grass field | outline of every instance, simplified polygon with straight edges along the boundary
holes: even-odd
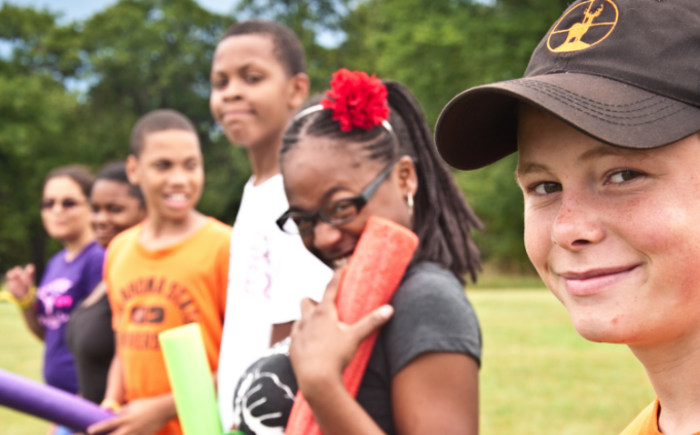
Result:
[[[16,308],[8,303],[0,303],[0,368],[37,380],[41,380],[42,345],[35,337],[31,335],[25,327]],[[16,413],[0,406],[0,435],[44,435],[48,426],[45,422]]]
[[[547,290],[492,290],[469,290],[468,295],[475,307],[481,323],[484,342],[484,355],[481,373],[481,433],[485,435],[517,434],[522,435],[617,435],[654,396],[643,369],[626,347],[589,343],[579,337],[573,329],[566,312]],[[36,379],[40,378],[41,346],[25,329],[13,306],[0,303],[0,367]],[[0,434],[5,435],[43,435],[46,423],[0,408]]]

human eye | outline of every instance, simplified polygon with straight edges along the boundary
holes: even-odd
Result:
[[[337,203],[333,206],[331,211],[335,214],[346,212],[352,208],[353,204],[349,201],[342,201]]]
[[[114,205],[112,205],[108,207],[108,209],[109,213],[113,214],[117,214],[122,212],[123,211],[123,207]]]
[[[314,220],[312,218],[304,216],[296,216],[292,218],[292,219],[297,227],[299,232],[303,233],[309,230],[309,229],[313,227]]]
[[[253,84],[257,83],[263,80],[264,76],[258,73],[246,73],[244,77],[246,83]]]
[[[326,209],[324,214],[331,220],[335,222],[342,221],[351,217],[356,214],[356,209],[355,205],[352,201],[348,200],[340,200],[336,202],[331,204],[326,208]]]
[[[154,162],[153,166],[158,170],[161,171],[165,171],[171,168],[172,164],[170,161],[164,160],[159,160],[155,162]]]
[[[528,190],[537,194],[542,195],[547,195],[555,193],[561,191],[562,187],[560,183],[552,182],[542,182],[531,185]]]
[[[198,166],[198,160],[194,159],[190,159],[186,161],[184,165],[186,169],[191,170],[195,170]]]
[[[620,170],[614,172],[608,176],[608,182],[614,184],[619,184],[630,181],[636,178],[643,176],[644,174],[638,171],[626,169]]]
[[[228,83],[228,80],[224,77],[217,77],[211,79],[211,84],[212,88],[217,89],[224,89]]]

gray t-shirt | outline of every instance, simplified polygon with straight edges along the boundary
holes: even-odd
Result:
[[[463,287],[452,273],[435,263],[427,262],[413,266],[409,269],[391,302],[395,312],[390,321],[382,328],[370,360],[357,396],[358,402],[387,435],[395,434],[392,411],[391,392],[391,383],[394,376],[420,354],[431,352],[451,352],[465,354],[473,358],[480,364],[482,343],[478,320],[472,307],[465,295]]]
[[[435,263],[425,262],[411,267],[404,277],[391,302],[395,310],[393,317],[381,330],[357,395],[357,401],[387,435],[395,434],[392,411],[391,384],[393,377],[416,357],[426,352],[453,352],[468,355],[480,363],[481,353],[481,336],[478,321],[471,305],[465,295],[463,287],[452,273]],[[293,403],[291,399],[296,393],[297,387],[285,347],[278,355],[262,358],[248,369],[236,388],[234,406],[239,428],[245,435],[264,435],[276,433],[285,426]],[[271,418],[272,414],[281,418]]]

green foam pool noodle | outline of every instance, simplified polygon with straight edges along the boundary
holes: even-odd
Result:
[[[202,337],[200,325],[195,322],[187,325],[171,329],[160,333],[159,340],[162,349],[179,419],[184,435],[220,435],[222,432],[215,395],[214,385]]]

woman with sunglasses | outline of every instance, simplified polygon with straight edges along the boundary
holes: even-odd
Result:
[[[21,310],[25,321],[30,330],[45,343],[43,372],[46,383],[52,386],[74,394],[78,393],[78,382],[74,361],[65,341],[67,325],[73,311],[101,280],[101,271],[105,249],[95,241],[90,221],[90,205],[88,199],[93,182],[93,175],[84,167],[77,165],[56,168],[49,172],[44,181],[41,205],[41,215],[44,227],[50,237],[60,242],[64,248],[50,259],[39,282],[38,291],[34,287],[34,266],[16,267],[6,273],[7,289]]]
[[[475,279],[480,266],[479,254],[471,239],[471,230],[481,226],[437,154],[422,111],[409,91],[397,83],[381,81],[364,73],[341,70],[334,75],[327,99],[300,112],[288,126],[281,150],[281,167],[290,208],[277,222],[282,230],[299,234],[308,250],[337,271],[320,304],[307,299],[302,302],[302,317],[293,328],[288,358],[284,349],[273,349],[273,355],[252,365],[240,383],[233,403],[240,431],[261,435],[269,427],[285,427],[297,387],[308,401],[323,434],[476,434],[478,430],[478,374],[481,352],[481,338],[477,318],[464,293],[465,275]],[[334,302],[338,280],[370,216],[382,216],[413,230],[421,241],[412,262],[390,305],[382,307],[353,325],[340,324]],[[347,394],[340,375],[362,339],[378,328],[382,328],[356,398]]]

